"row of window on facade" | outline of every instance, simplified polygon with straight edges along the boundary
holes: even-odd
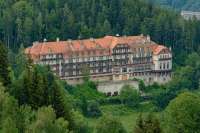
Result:
[[[51,59],[62,58],[62,54],[48,54],[44,55],[41,55],[40,57],[41,61],[43,59]]]
[[[132,59],[134,64],[136,64],[149,63],[153,61],[153,60],[154,59],[150,58],[146,57],[148,58],[134,58]]]
[[[169,54],[163,54],[159,55],[159,58],[162,59],[166,59],[171,58],[171,55]]]
[[[144,55],[148,56],[152,55],[152,52],[148,46],[145,51],[145,48],[140,48],[142,47],[138,48],[134,48],[133,51],[134,55],[137,55],[135,56],[139,55],[144,56]]]
[[[90,74],[104,73],[108,73],[112,71],[112,69],[107,68],[109,69],[104,68],[100,68],[98,69],[91,69],[90,72],[89,70]],[[82,75],[83,74],[81,70],[78,71],[66,72],[65,71],[65,76],[71,76]]]
[[[112,58],[117,59],[125,59],[129,57],[126,55],[118,55],[116,56],[111,57],[113,56],[97,56],[82,58],[70,58],[65,60],[65,63],[72,63],[81,62],[96,61],[101,60],[105,60],[114,59]],[[61,54],[55,55],[57,54],[50,54],[41,56],[42,58],[40,59],[53,59],[62,58],[62,55]],[[133,57],[149,57],[150,54],[148,54],[144,55],[140,53],[138,54],[133,54]]]
[[[160,63],[160,70],[163,70],[170,69],[170,62],[163,62],[165,63]]]
[[[59,64],[63,61],[59,60],[48,60],[44,61],[41,61],[40,64],[45,65],[54,65]]]
[[[113,53],[116,54],[128,53],[131,52],[129,48],[122,47],[124,48],[117,48],[113,49]]]
[[[134,71],[143,71],[152,70],[152,65],[143,65],[141,66],[136,66],[131,70]]]
[[[78,69],[84,67],[82,66],[93,67],[108,67],[112,65],[112,62],[90,62],[92,63],[87,63],[83,64],[85,63],[81,64],[66,64],[62,67],[64,67],[68,69],[73,68],[74,69]]]
[[[151,52],[149,48],[145,53],[144,48],[138,48],[138,49],[137,51],[135,47],[135,49],[132,53],[130,50],[129,48],[129,50],[125,49],[120,49],[114,50],[114,54],[122,54],[127,53],[127,55],[130,51],[133,56],[134,57],[148,57],[152,56],[152,50]]]
[[[132,76],[137,76],[135,77],[140,76],[151,76],[164,77],[168,76],[171,77],[171,74],[170,74],[166,72],[159,73],[145,72],[135,72],[137,73],[133,73]]]
[[[109,54],[107,53],[109,52],[104,49],[100,50],[89,50],[83,51],[79,51],[72,53],[73,58],[74,57],[78,57],[89,56],[93,56],[97,55],[97,53],[101,55],[104,55]]]
[[[70,63],[83,62],[95,61],[104,60],[108,60],[112,58],[109,56],[94,56],[96,57],[92,57],[80,58],[70,58],[65,60],[65,63]]]

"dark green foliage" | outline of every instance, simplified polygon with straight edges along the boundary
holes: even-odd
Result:
[[[125,87],[124,85],[120,93],[120,97],[122,104],[124,104],[130,107],[136,107],[140,102],[140,95],[138,91],[133,87],[129,85],[125,85]]]
[[[40,108],[37,112],[35,116],[35,121],[32,121],[31,125],[29,125],[27,130],[28,132],[39,133],[45,133],[43,132],[53,133],[57,132],[62,133],[67,133],[69,132],[68,125],[69,125],[68,121],[66,121],[62,118],[56,119],[56,114],[55,114],[53,109],[50,107],[44,107]]]
[[[58,132],[56,133],[68,133],[69,131],[68,124],[69,126],[68,121],[67,121],[62,118],[60,118],[56,119],[56,115],[51,107],[43,107],[38,110],[37,113],[27,106],[23,106],[19,107],[16,99],[5,92],[5,89],[0,85],[0,132],[5,133],[24,133],[29,132],[36,133],[41,133],[45,132],[52,133]]]
[[[139,82],[139,90],[141,91],[145,91],[146,87],[143,81],[141,79]]]
[[[99,122],[96,131],[97,129],[97,133],[109,133],[107,132],[112,133],[126,133],[126,131],[123,126],[120,122],[120,121],[114,118],[112,118],[108,116],[105,116],[101,118]]]
[[[70,123],[69,122],[69,126],[72,130],[74,127],[74,123],[75,125],[73,118],[72,118],[73,116],[71,108],[72,108],[71,103],[68,102],[70,101],[65,99],[70,97],[65,94],[68,93],[64,91],[62,87],[61,87],[57,81],[53,81],[52,87],[51,85],[50,88],[51,89],[48,95],[49,95],[50,99],[49,103],[54,109],[57,116],[58,117],[62,117],[69,121]]]
[[[151,96],[153,100],[153,103],[157,105],[160,109],[164,109],[169,103],[172,99],[173,99],[179,94],[186,90],[194,91],[195,90],[199,89],[200,69],[200,60],[199,62],[200,57],[197,53],[194,53],[190,54],[186,57],[185,62],[181,63],[184,65],[182,66],[177,67],[173,74],[172,80],[167,84],[163,86],[156,84],[151,85],[146,87],[146,93],[150,93]]]
[[[4,44],[3,45],[0,41],[0,82],[2,82],[4,86],[6,86],[10,85],[11,81],[10,80],[9,68],[8,53],[7,49]]]
[[[102,112],[101,112],[99,103],[95,101],[89,101],[89,102],[83,99],[82,110],[85,116],[90,117],[100,117],[102,114]]]
[[[153,40],[161,44],[165,44],[167,47],[171,46],[176,57],[174,58],[177,63],[181,65],[179,58],[183,58],[180,52],[186,54],[194,51],[198,52],[200,40],[199,37],[200,22],[195,20],[193,21],[185,21],[176,13],[172,11],[163,10],[141,0],[112,0],[108,1],[104,0],[81,0],[77,1],[71,0],[62,1],[58,0],[28,1],[29,0],[19,1],[15,1],[11,0],[10,2],[3,0],[0,4],[0,37],[5,44],[10,48],[17,50],[22,44],[26,47],[31,45],[35,41],[41,41],[45,38],[48,40],[54,40],[60,36],[60,40],[88,38],[93,37],[101,37],[105,35],[114,35],[118,34],[123,35],[137,35],[142,33],[146,35],[149,34]]]
[[[15,81],[12,87],[12,92],[11,92],[19,101],[20,105],[28,105],[32,107],[33,109],[37,109],[43,106],[47,106],[50,105],[54,108],[57,118],[62,117],[69,121],[69,126],[72,130],[74,123],[72,118],[71,109],[71,102],[69,103],[70,100],[66,100],[69,99],[69,98],[62,85],[48,69],[38,66],[27,66],[27,67],[18,80]]]
[[[199,128],[200,118],[200,96],[192,93],[187,92],[179,95],[178,96],[178,97],[171,101],[165,112],[165,123],[167,128],[166,132],[170,132],[173,131],[173,133],[177,133],[184,132],[182,133],[200,132],[200,126]]]
[[[70,88],[69,86],[70,91],[69,89],[69,93],[73,95],[75,99],[80,100],[84,99],[85,98],[87,100],[98,100],[102,98],[105,98],[105,95],[97,91],[96,87],[96,83],[92,82],[93,81],[89,81],[87,82],[82,83],[84,84],[80,84],[74,87],[73,86],[70,90]]]
[[[134,129],[134,133],[162,133],[162,130],[161,129],[159,120],[154,116],[150,114],[145,118],[143,118],[142,115],[139,115],[138,119],[137,120],[136,125]]]
[[[13,66],[12,65],[14,73],[14,74],[17,79],[26,68],[28,64],[28,60],[24,52],[24,50],[25,50],[23,45],[21,45],[18,51],[18,52],[17,56],[16,54],[11,55],[14,61],[9,61],[11,62]]]
[[[158,107],[160,108],[158,109],[164,109],[169,103],[169,102],[177,96],[177,94],[176,93],[178,92],[175,92],[168,90],[164,90],[161,92],[157,93],[153,95],[153,103]]]

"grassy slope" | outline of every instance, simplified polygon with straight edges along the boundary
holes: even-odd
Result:
[[[142,113],[143,115],[147,114],[153,110],[154,110],[154,106],[152,104],[148,103],[144,103],[140,105],[138,109],[132,109],[122,105],[109,105],[101,106],[101,109],[103,113],[103,115],[107,116],[111,116],[116,118],[121,121],[125,128],[128,132],[133,132],[138,115]],[[87,123],[88,121],[89,126],[93,127],[95,129],[96,126],[98,122],[99,118],[98,119],[92,118],[86,118]],[[155,113],[158,114],[160,113]]]

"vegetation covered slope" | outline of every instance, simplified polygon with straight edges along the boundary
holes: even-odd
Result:
[[[37,0],[0,0],[0,38],[4,43],[0,43],[0,132],[17,133],[43,133],[50,132],[66,133],[70,132],[79,133],[91,133],[95,132],[100,133],[120,133],[133,132],[137,133],[150,132],[162,133],[163,132],[172,132],[179,133],[184,131],[191,132],[200,132],[199,121],[200,99],[199,94],[187,93],[179,94],[186,91],[195,92],[199,92],[200,84],[200,56],[193,51],[199,52],[200,37],[200,22],[196,20],[190,21],[184,21],[179,15],[174,12],[161,9],[150,4],[145,3],[139,0]],[[32,64],[25,56],[23,46],[17,54],[10,54],[6,48],[5,44],[16,51],[21,45],[30,46],[32,41],[45,39],[54,40],[57,36],[62,39],[96,37],[103,36],[107,34],[114,34],[129,35],[133,35],[142,33],[151,35],[154,40],[172,47],[174,52],[175,62],[179,65],[175,67],[173,78],[171,82],[162,86],[155,84],[151,86],[144,86],[140,89],[150,97],[147,99],[143,99],[138,92],[133,90],[130,86],[126,86],[120,96],[114,97],[107,97],[97,92],[95,83],[88,81],[76,86],[70,86],[55,77],[48,68],[43,67]],[[143,113],[145,109],[145,114],[157,111],[162,116],[157,118],[150,115],[146,117],[141,116],[135,121],[136,114]],[[100,118],[94,126],[94,121],[90,122],[90,118],[95,121]],[[126,114],[130,112],[129,116]]]

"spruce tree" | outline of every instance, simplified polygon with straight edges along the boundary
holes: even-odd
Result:
[[[39,73],[38,68],[35,68],[33,73],[32,84],[30,87],[31,87],[31,93],[30,91],[31,96],[30,94],[31,99],[30,102],[32,107],[36,109],[39,107],[43,106],[44,104],[44,91],[43,84],[42,75]]]
[[[9,69],[9,65],[8,56],[8,52],[5,46],[0,41],[0,82],[2,82],[4,86],[8,86],[9,85],[11,81],[10,82]]]
[[[50,102],[55,111],[57,117],[62,117],[68,121],[69,121],[69,125],[70,129],[73,129],[74,127],[74,121],[72,117],[72,114],[70,104],[68,103],[67,102],[64,98],[64,94],[62,89],[59,84],[56,80],[54,80],[52,86],[51,85],[50,96]]]

